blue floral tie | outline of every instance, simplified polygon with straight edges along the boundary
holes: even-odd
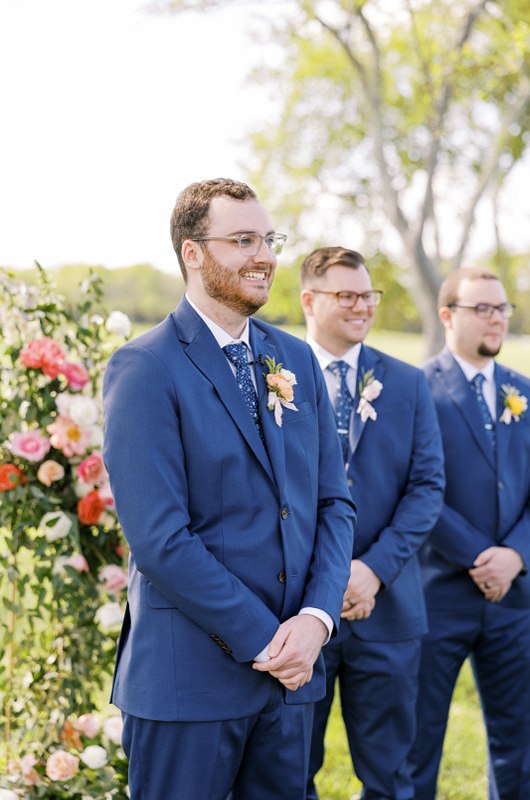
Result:
[[[494,423],[483,393],[483,385],[486,379],[484,375],[479,371],[470,382],[472,388],[476,395],[478,405],[487,435],[494,452],[495,451],[496,443],[496,437]]]
[[[328,365],[328,369],[341,379],[338,391],[335,398],[335,416],[338,434],[341,442],[344,460],[346,463],[349,449],[349,436],[350,418],[354,408],[354,400],[348,388],[346,381],[346,376],[350,366],[344,361],[341,360],[332,362]]]
[[[236,368],[236,379],[245,401],[248,407],[262,441],[264,440],[263,431],[258,408],[258,400],[252,379],[248,360],[246,343],[235,343],[227,345],[222,348],[226,356]]]

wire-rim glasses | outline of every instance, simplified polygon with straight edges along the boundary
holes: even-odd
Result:
[[[273,233],[263,236],[257,233],[251,232],[246,233],[236,234],[228,236],[216,236],[194,237],[193,241],[201,242],[212,241],[226,241],[237,242],[240,252],[247,256],[252,256],[257,255],[264,241],[268,249],[275,254],[281,253],[284,244],[287,238],[286,234]]]
[[[361,297],[367,307],[372,307],[376,306],[380,303],[383,294],[383,290],[371,290],[363,293],[359,293],[351,291],[339,291],[337,292],[313,289],[309,290],[314,293],[334,296],[340,308],[353,308]]]
[[[515,311],[516,307],[514,304],[507,302],[496,305],[485,303],[478,303],[474,305],[470,305],[455,303],[448,304],[448,308],[465,308],[473,310],[478,317],[482,319],[490,319],[495,311],[499,311],[503,318],[507,319],[512,317]]]

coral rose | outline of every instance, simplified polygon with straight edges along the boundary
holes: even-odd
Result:
[[[94,484],[102,481],[108,477],[101,454],[95,451],[77,466],[77,475],[82,482],[90,484]]]
[[[88,525],[97,524],[99,517],[105,509],[106,505],[105,501],[100,496],[98,490],[93,490],[78,501],[77,509],[79,519],[83,524]]]
[[[51,780],[58,781],[66,781],[71,779],[77,773],[79,766],[79,759],[75,756],[63,750],[56,750],[48,757],[46,765],[46,774]]]
[[[8,442],[6,446],[14,456],[20,457],[35,463],[42,460],[49,451],[51,446],[50,441],[45,437],[41,433],[37,428],[32,430],[23,432],[17,432],[10,434]]]
[[[51,459],[45,461],[41,464],[37,473],[37,476],[40,482],[49,487],[53,483],[63,478],[65,474],[65,471],[62,465]]]
[[[83,365],[72,362],[66,361],[62,364],[61,373],[66,377],[69,388],[75,391],[82,389],[89,380],[90,378],[89,374]]]
[[[12,463],[8,463],[0,465],[0,491],[7,491],[13,489],[22,484],[28,482],[22,470]]]
[[[294,392],[292,384],[290,380],[280,373],[275,373],[266,375],[267,384],[269,388],[275,390],[278,394],[280,398],[290,402],[294,399]]]
[[[37,338],[30,342],[20,351],[20,359],[25,366],[30,368],[41,369],[47,377],[54,379],[60,374],[63,363],[65,359],[65,353],[61,346],[48,337],[43,336]]]

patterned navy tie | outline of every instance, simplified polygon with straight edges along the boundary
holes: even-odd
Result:
[[[496,435],[493,420],[488,406],[483,393],[483,385],[486,379],[484,375],[479,371],[470,382],[472,388],[476,395],[478,405],[487,435],[492,447],[493,451],[495,451],[496,443]]]
[[[262,441],[264,440],[263,431],[258,408],[258,401],[251,375],[247,354],[247,346],[243,343],[235,343],[227,345],[222,348],[228,359],[233,363],[236,368],[236,379],[245,401],[248,407]]]
[[[344,460],[346,462],[348,457],[349,445],[349,434],[350,418],[354,408],[354,400],[348,388],[346,381],[346,375],[350,367],[345,361],[340,360],[332,362],[328,365],[328,369],[341,379],[338,391],[335,398],[335,416],[338,434],[341,442]]]

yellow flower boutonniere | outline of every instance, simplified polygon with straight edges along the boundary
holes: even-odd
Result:
[[[362,371],[362,376],[359,382],[359,402],[356,413],[360,414],[362,422],[366,422],[369,418],[375,421],[377,418],[377,413],[372,405],[372,401],[376,399],[380,394],[383,388],[383,384],[374,377],[374,370]]]
[[[518,423],[522,416],[526,411],[528,407],[528,401],[526,396],[522,395],[516,387],[505,383],[502,387],[502,395],[504,410],[499,421],[508,425],[514,420]]]
[[[268,391],[268,401],[267,406],[268,410],[273,410],[276,424],[281,427],[282,423],[283,408],[287,408],[291,410],[298,411],[297,406],[292,402],[294,398],[294,387],[297,383],[296,377],[294,373],[282,367],[282,363],[277,364],[274,358],[267,356],[260,356],[260,362],[266,365],[268,372],[263,373],[266,380]]]

